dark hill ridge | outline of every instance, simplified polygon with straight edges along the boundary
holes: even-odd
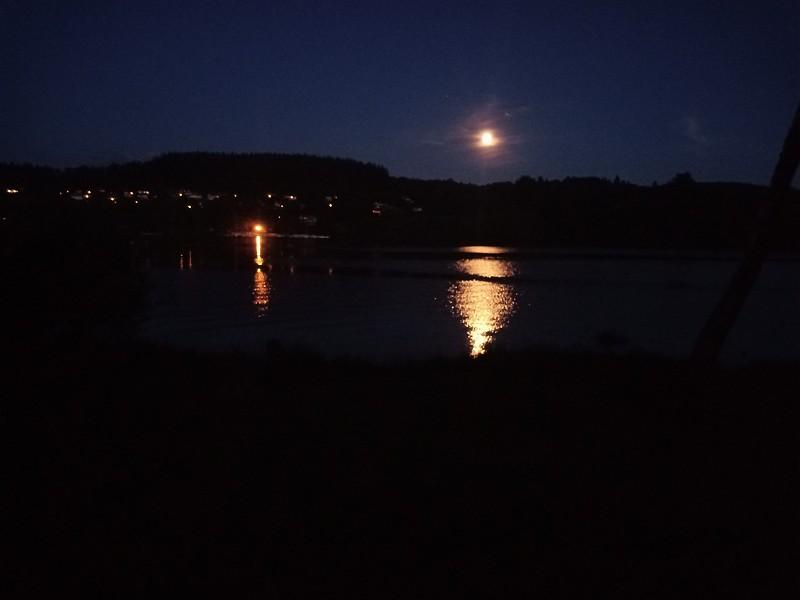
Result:
[[[561,180],[551,180],[522,175],[516,182],[498,182],[482,185],[446,180],[426,180],[404,177],[391,177],[387,169],[380,165],[348,158],[302,154],[271,153],[170,152],[146,161],[137,161],[99,166],[84,166],[60,169],[41,165],[0,163],[0,183],[6,186],[29,187],[47,183],[69,184],[73,187],[107,187],[120,186],[156,188],[161,187],[191,187],[221,191],[233,191],[251,188],[261,191],[266,187],[278,185],[283,182],[303,188],[315,186],[342,193],[351,186],[378,191],[382,188],[414,191],[422,195],[438,189],[440,195],[458,194],[464,198],[481,191],[498,196],[518,195],[530,190],[549,191],[558,188],[584,192],[607,192],[620,189],[639,190],[661,187],[657,185],[643,186],[620,180],[597,177],[567,177]],[[689,173],[680,173],[667,185],[671,188],[689,188],[700,184],[704,191],[759,190],[762,186],[750,184],[719,182],[696,184]]]
[[[59,170],[45,167],[0,164],[0,190],[20,189],[13,200],[24,205],[31,198],[60,206],[68,202],[66,190],[95,190],[87,204],[99,205],[113,197],[119,219],[127,231],[183,231],[194,235],[213,229],[237,228],[254,219],[263,219],[275,230],[330,234],[343,241],[359,243],[426,244],[456,244],[469,243],[532,246],[616,247],[672,249],[739,250],[748,242],[766,186],[722,182],[698,183],[687,173],[678,173],[670,183],[646,186],[596,177],[569,177],[558,181],[524,176],[515,181],[478,185],[446,180],[422,180],[391,176],[384,167],[351,159],[289,154],[232,154],[195,152],[165,154],[149,161]],[[800,250],[800,207],[798,191],[794,191],[772,246],[782,250]],[[154,201],[126,207],[123,192],[134,190],[150,190]],[[179,190],[189,190],[200,201],[191,212]],[[282,207],[275,199],[290,195],[298,201]],[[0,208],[9,217],[14,205]]]
[[[60,170],[44,167],[0,165],[0,179],[19,186],[15,179],[22,179],[21,183],[34,184],[41,180],[55,181],[72,188],[109,188],[117,186],[139,188],[194,188],[211,191],[259,191],[286,186],[301,186],[305,189],[316,187],[326,191],[334,189],[345,191],[383,184],[389,179],[388,171],[380,166],[348,159],[307,155],[260,153],[255,154],[193,153],[168,153],[144,162],[134,162],[104,166],[85,166]]]

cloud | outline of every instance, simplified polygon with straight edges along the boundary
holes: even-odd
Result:
[[[454,115],[452,120],[434,131],[428,131],[416,138],[420,145],[438,149],[450,153],[461,154],[467,159],[477,159],[483,162],[507,163],[517,156],[516,148],[525,141],[519,130],[531,108],[526,105],[513,105],[500,103],[497,99],[491,98],[485,102],[462,111],[460,115]],[[491,130],[500,143],[491,148],[479,147],[478,140],[482,131]]]
[[[520,117],[525,115],[531,111],[531,107],[527,105],[521,105],[517,106],[510,106],[503,108],[499,108],[499,111],[502,111],[503,117],[506,119],[512,119]]]
[[[708,136],[705,134],[698,118],[694,116],[686,116],[681,119],[680,124],[682,135],[695,144],[704,147],[710,145],[711,142]]]

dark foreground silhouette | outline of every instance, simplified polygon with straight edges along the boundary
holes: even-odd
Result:
[[[329,597],[363,593],[371,597],[458,597],[471,590],[489,597],[542,593],[549,597],[593,596],[611,590],[619,597],[669,598],[690,594],[774,596],[789,572],[778,548],[795,541],[796,412],[797,367],[767,366],[736,370],[712,369],[654,359],[556,355],[539,353],[391,367],[330,363],[277,352],[263,361],[233,356],[199,356],[142,346],[106,347],[93,345],[15,356],[10,401],[24,412],[31,427],[15,454],[35,476],[33,498],[15,488],[16,509],[29,523],[30,548],[17,571],[20,592],[76,589],[111,595],[214,587],[229,592],[273,593],[275,597]]]

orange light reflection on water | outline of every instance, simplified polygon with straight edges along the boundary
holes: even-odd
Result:
[[[457,261],[455,265],[457,270],[468,275],[485,278],[501,278],[510,277],[516,274],[516,269],[513,263],[504,260],[500,260],[492,258],[472,258]]]
[[[253,305],[255,305],[257,317],[261,317],[267,312],[270,298],[270,289],[268,277],[260,268],[257,268],[253,280]]]
[[[448,295],[451,311],[462,323],[466,329],[471,356],[476,357],[485,353],[488,345],[508,323],[516,308],[517,294],[512,284],[480,280],[463,280],[452,284],[449,288]],[[515,274],[516,269],[512,263],[495,259],[477,258],[457,261],[455,266],[459,271],[468,275],[485,278],[509,277]]]
[[[259,318],[266,314],[268,308],[270,297],[270,288],[268,276],[261,268],[264,264],[264,260],[262,254],[262,235],[255,235],[255,256],[254,261],[257,266],[253,279],[252,302],[256,309],[257,317]],[[256,229],[263,229],[260,225]]]
[[[256,256],[254,261],[257,266],[263,266],[264,262],[262,255],[262,236],[258,235],[255,238],[255,246]]]

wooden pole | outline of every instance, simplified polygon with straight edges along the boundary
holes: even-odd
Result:
[[[721,299],[710,316],[695,342],[692,358],[702,362],[713,363],[717,361],[725,340],[729,334],[758,276],[769,249],[769,243],[785,203],[787,195],[800,161],[800,106],[799,104],[787,135],[770,183],[769,191],[760,208],[756,230],[744,257]]]

